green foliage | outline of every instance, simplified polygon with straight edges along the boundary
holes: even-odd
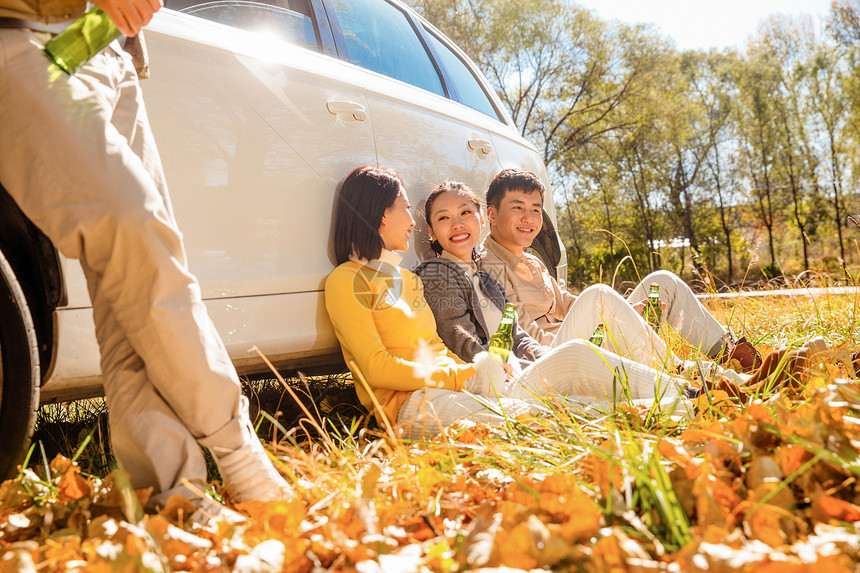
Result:
[[[860,62],[860,4],[855,0],[834,1],[825,36],[810,17],[773,16],[762,23],[743,51],[679,52],[652,28],[603,21],[593,13],[561,0],[414,0],[415,7],[466,50],[487,75],[522,134],[540,149],[555,185],[559,230],[568,248],[571,285],[587,286],[628,255],[640,274],[665,265],[689,277],[697,270],[691,253],[700,252],[710,271],[726,282],[763,277],[758,267],[794,274],[820,267],[849,274],[858,257],[848,216],[856,212],[860,166],[860,77],[855,72]],[[624,280],[633,280],[633,270],[622,270]]]

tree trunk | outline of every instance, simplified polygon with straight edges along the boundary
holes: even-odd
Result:
[[[789,175],[790,187],[792,195],[794,219],[799,232],[803,252],[804,270],[809,270],[808,252],[806,226],[800,211],[802,204],[802,194],[798,188],[794,172],[794,166],[793,157],[791,151],[792,147],[790,144],[787,155],[787,159]]]
[[[845,268],[845,255],[841,221],[842,217],[840,203],[841,177],[839,173],[840,168],[835,143],[835,138],[832,127],[828,124],[828,133],[830,146],[831,162],[831,171],[832,183],[834,194],[834,220],[836,227],[840,253],[840,261],[843,271]]]
[[[719,204],[720,223],[725,237],[725,241],[727,261],[727,282],[732,284],[733,278],[733,254],[731,242],[731,227],[728,221],[727,210],[723,196],[721,181],[721,173],[719,147],[715,144],[714,148],[715,164],[712,168],[717,189],[717,193]]]

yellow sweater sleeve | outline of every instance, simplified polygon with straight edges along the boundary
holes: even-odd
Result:
[[[414,391],[429,385],[454,391],[462,391],[465,380],[475,372],[474,365],[459,363],[442,348],[441,357],[437,354],[426,364],[417,364],[414,359],[395,355],[384,345],[378,329],[394,329],[405,342],[415,337],[418,324],[399,313],[391,313],[392,322],[387,322],[378,315],[374,319],[374,310],[378,296],[369,289],[363,288],[363,280],[346,264],[337,268],[326,281],[325,290],[326,307],[347,361],[354,360],[356,365],[371,386],[391,390]],[[404,288],[409,288],[410,281],[404,281]],[[429,382],[421,374],[427,374]]]

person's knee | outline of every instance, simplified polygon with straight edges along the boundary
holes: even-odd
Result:
[[[620,296],[616,291],[606,284],[599,283],[590,286],[583,290],[577,297],[578,301],[582,304],[589,306],[593,305],[598,308],[608,300],[616,298],[620,298]]]
[[[680,277],[668,270],[658,270],[651,273],[644,278],[641,283],[646,292],[649,286],[654,283],[658,284],[661,290],[669,289],[673,289],[680,284],[684,284]]]
[[[605,284],[601,283],[597,283],[588,287],[581,292],[578,296],[578,298],[600,297],[602,295],[615,292],[612,288]]]
[[[577,299],[578,306],[594,309],[602,319],[607,319],[611,316],[615,316],[619,308],[627,304],[626,300],[616,291],[606,284],[595,284],[582,291]]]
[[[560,355],[571,361],[588,360],[600,356],[602,350],[585,340],[579,339],[575,339],[567,342],[559,346],[554,353],[560,353]]]
[[[670,271],[661,269],[649,273],[641,282],[647,285],[653,282],[660,283],[672,282],[678,278],[675,274]]]

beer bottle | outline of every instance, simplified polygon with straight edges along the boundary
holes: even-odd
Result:
[[[662,319],[662,310],[660,306],[659,291],[659,283],[651,283],[647,297],[646,305],[643,312],[643,318],[653,327],[655,331],[659,331],[659,327]]]
[[[75,73],[78,67],[90,59],[103,49],[112,41],[120,36],[120,32],[107,14],[96,6],[82,17],[74,22],[59,34],[49,40],[45,45],[45,52],[49,59],[70,75]]]
[[[492,336],[489,341],[488,352],[497,356],[504,362],[508,361],[513,344],[512,332],[513,324],[516,319],[515,315],[516,307],[514,304],[506,303],[502,319],[496,332]]]
[[[594,332],[590,338],[589,342],[599,347],[603,344],[605,337],[605,325],[601,321],[597,326]]]

